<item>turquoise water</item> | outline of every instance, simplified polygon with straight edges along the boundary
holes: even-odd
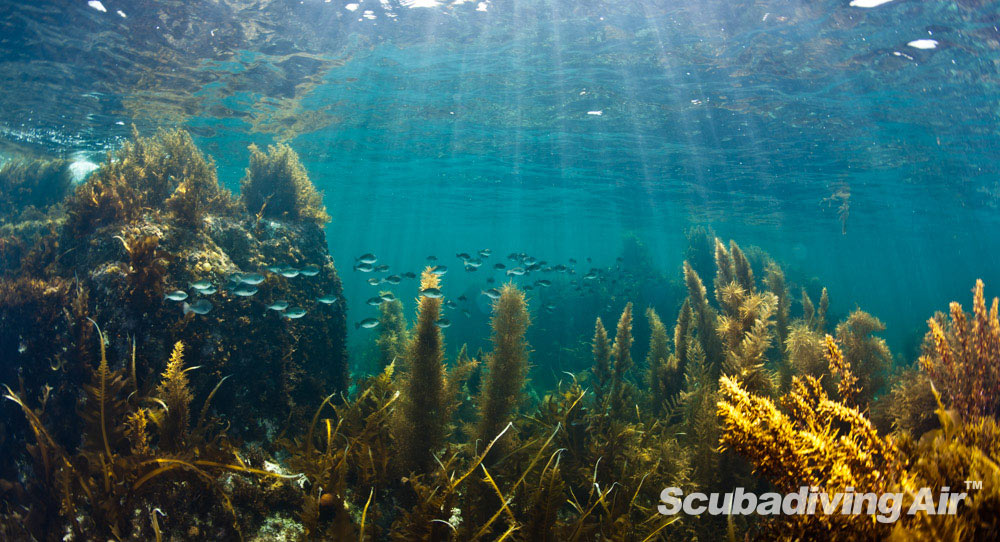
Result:
[[[745,246],[757,245],[783,264],[795,284],[828,287],[836,317],[859,306],[883,319],[892,350],[911,362],[930,316],[953,299],[966,299],[975,277],[999,285],[997,87],[1000,33],[995,2],[894,2],[868,9],[849,6],[847,1],[683,2],[357,2],[264,2],[259,10],[231,0],[209,8],[136,2],[72,3],[4,4],[4,87],[0,119],[4,155],[49,154],[96,162],[136,124],[142,132],[164,123],[191,128],[197,143],[216,158],[222,182],[235,190],[247,160],[246,145],[286,140],[300,153],[333,218],[326,233],[348,296],[349,323],[375,314],[366,274],[351,271],[354,257],[372,251],[393,271],[419,271],[430,254],[451,268],[444,280],[448,295],[468,294],[470,318],[453,313],[448,345],[481,344],[487,335],[485,283],[491,264],[521,251],[554,264],[577,259],[579,273],[615,265],[625,234],[634,233],[647,246],[663,283],[647,285],[661,314],[673,315],[683,298],[678,285],[687,227],[701,223]],[[538,310],[551,294],[535,292],[536,329],[563,338],[587,338],[595,309],[606,316],[619,313],[626,299],[595,301],[584,296],[561,295],[554,313]],[[494,254],[477,273],[466,273],[454,254],[490,248]],[[362,353],[372,332],[350,328],[352,352]],[[411,281],[393,289],[408,302],[417,292]]]

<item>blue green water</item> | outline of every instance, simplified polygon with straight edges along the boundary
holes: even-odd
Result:
[[[1000,284],[997,206],[1000,202],[998,112],[999,11],[995,2],[920,2],[897,0],[869,9],[849,6],[849,1],[627,1],[356,2],[311,0],[300,2],[221,2],[211,8],[107,1],[103,12],[83,2],[3,5],[5,29],[21,29],[5,42],[0,130],[5,154],[32,152],[96,161],[135,124],[143,131],[165,122],[187,126],[217,162],[221,180],[235,191],[247,161],[246,145],[286,140],[299,152],[333,219],[326,234],[346,288],[351,323],[376,313],[363,302],[377,291],[351,268],[355,256],[372,251],[393,271],[419,271],[431,254],[450,267],[443,286],[450,296],[469,295],[470,318],[453,313],[448,345],[482,344],[488,333],[484,288],[489,266],[514,251],[556,264],[576,258],[580,269],[613,266],[628,232],[640,237],[665,280],[654,300],[662,314],[673,315],[682,299],[677,289],[689,225],[711,225],[721,238],[761,247],[786,267],[791,283],[827,286],[836,317],[859,306],[884,320],[892,349],[911,362],[930,316],[953,299],[966,299],[976,277],[984,278],[990,296]],[[555,338],[586,338],[595,314],[617,315],[626,299],[596,301],[572,294],[558,298],[556,312],[539,311],[545,294],[535,292],[535,328]],[[477,273],[466,273],[454,254],[491,248],[494,254]],[[352,351],[362,353],[372,333],[351,328]],[[411,281],[393,289],[406,301],[417,295]],[[535,336],[535,349],[552,351],[560,345]],[[39,47],[58,33],[66,43]]]

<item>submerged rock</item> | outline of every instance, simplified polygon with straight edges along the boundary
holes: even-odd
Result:
[[[97,345],[89,318],[98,324],[108,337],[109,362],[129,368],[134,340],[136,378],[140,387],[155,380],[176,341],[185,340],[188,366],[198,366],[196,401],[203,400],[222,377],[231,376],[212,399],[212,411],[231,422],[230,435],[249,440],[261,440],[303,418],[319,396],[347,389],[346,317],[341,282],[328,249],[322,222],[263,218],[251,212],[217,184],[213,164],[201,156],[185,132],[162,132],[153,137],[136,139],[78,189],[65,204],[69,218],[53,217],[48,233],[21,239],[16,228],[5,229],[4,244],[19,247],[17,260],[0,259],[4,301],[0,306],[0,382],[18,383],[26,396],[38,398],[49,385],[56,405],[66,396],[63,413],[69,413]],[[213,305],[208,314],[184,313],[182,304],[165,299],[165,293],[180,289]],[[239,297],[227,286],[232,275],[264,274],[254,297]],[[266,307],[280,299],[308,311],[299,319],[282,318]],[[315,266],[315,276],[288,278],[265,270],[274,266],[301,268]],[[188,286],[206,280],[217,292],[206,294]],[[321,305],[316,298],[336,294],[337,302]]]

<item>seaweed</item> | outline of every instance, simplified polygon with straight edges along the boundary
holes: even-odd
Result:
[[[595,396],[598,403],[602,403],[608,393],[612,375],[611,358],[611,343],[608,337],[606,329],[603,324],[600,317],[597,317],[595,325],[595,332],[592,341],[592,348],[593,362],[592,371]]]
[[[485,358],[485,378],[479,403],[478,438],[484,442],[498,433],[508,422],[522,400],[521,392],[527,378],[529,346],[524,337],[530,323],[524,293],[510,282],[501,289],[500,297],[493,303],[493,315],[491,320],[493,349]],[[492,465],[497,457],[495,453],[486,459],[486,465]]]
[[[231,195],[218,184],[214,163],[202,155],[187,132],[183,130],[160,130],[153,136],[143,138],[133,126],[132,137],[113,156],[109,153],[107,160],[66,200],[68,217],[65,228],[73,237],[83,237],[103,225],[134,222],[145,213],[155,213],[164,208],[179,225],[197,228],[201,226],[204,215],[210,210],[230,212],[235,208]]]
[[[161,487],[155,492],[151,488],[165,483],[167,487],[180,488],[179,482],[184,479],[205,481],[217,497],[219,509],[231,517],[233,533],[240,537],[241,527],[230,499],[210,472],[233,472],[259,477],[288,478],[279,474],[248,466],[237,458],[237,464],[229,462],[234,450],[217,434],[210,438],[200,430],[189,439],[174,434],[175,450],[165,449],[171,437],[166,425],[151,431],[147,421],[165,415],[170,408],[163,400],[137,398],[134,389],[127,395],[129,381],[125,377],[124,370],[112,368],[107,359],[104,336],[99,329],[100,363],[91,371],[91,384],[84,386],[85,398],[78,413],[84,424],[83,445],[74,453],[59,443],[43,422],[45,401],[39,412],[29,407],[22,397],[8,387],[4,397],[18,405],[31,426],[36,442],[26,450],[33,459],[36,476],[29,481],[26,491],[35,496],[29,509],[29,529],[35,537],[46,539],[65,528],[56,523],[61,516],[74,536],[89,538],[110,536],[119,539],[142,535],[139,527],[130,521],[133,510],[152,499],[166,499],[171,494]],[[176,408],[191,399],[182,392],[186,387],[181,366],[182,347],[178,346],[159,390],[172,390],[163,394]],[[143,402],[159,406],[142,407]]]
[[[69,167],[70,161],[59,159],[50,160],[42,159],[16,159],[4,163],[0,169],[0,222],[17,222],[22,213],[30,208],[41,211],[62,201],[70,189],[72,177]]]
[[[1000,416],[1000,321],[998,317],[998,299],[994,298],[989,312],[987,312],[982,280],[977,280],[973,292],[973,313],[969,316],[956,301],[950,304],[950,321],[946,321],[942,314],[928,320],[929,331],[925,340],[924,352],[919,361],[922,368],[942,391],[950,406],[964,416],[977,415]]]
[[[791,390],[781,398],[784,411],[768,398],[750,392],[735,379],[725,376],[720,381],[721,398],[718,404],[718,413],[723,419],[722,444],[748,458],[760,473],[766,475],[779,491],[793,492],[804,486],[833,493],[850,488],[858,492],[888,493],[895,488],[904,474],[905,459],[891,438],[882,437],[863,413],[845,402],[845,398],[833,399],[825,392],[817,379],[809,376],[793,378]],[[817,514],[813,515],[790,515],[771,520],[767,536],[785,539],[806,539],[815,538],[851,540],[861,538],[869,539],[886,536],[891,529],[888,525],[876,522],[866,515]],[[825,340],[832,371],[841,375],[841,393],[849,392],[853,378],[850,365],[843,356],[833,338],[828,335]]]
[[[613,363],[612,367],[610,393],[607,406],[610,415],[618,419],[623,419],[631,416],[627,409],[628,405],[634,394],[634,388],[628,378],[632,366],[631,349],[633,341],[632,334],[632,305],[630,301],[624,308],[618,323],[615,339],[611,349]]]
[[[389,365],[404,358],[408,339],[408,333],[404,316],[402,302],[396,298],[380,304],[379,330],[376,342],[378,350],[378,370],[382,371]]]
[[[261,218],[275,218],[285,220],[315,223],[320,226],[325,225],[330,219],[322,202],[322,197],[310,180],[295,151],[285,143],[274,146],[268,146],[264,153],[255,145],[250,146],[250,164],[241,183],[241,199],[247,210]]]

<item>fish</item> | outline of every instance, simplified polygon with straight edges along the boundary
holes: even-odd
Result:
[[[483,258],[488,258],[491,254],[492,253],[490,249],[482,249],[478,251],[479,256]]]
[[[398,275],[390,275],[384,278],[384,282],[391,284],[399,284],[401,281],[401,277]]]
[[[497,288],[492,288],[481,292],[492,300],[496,300],[500,298],[500,292]]]
[[[465,266],[465,270],[468,272],[473,272],[477,271],[479,267],[477,266],[470,265],[466,264]]]
[[[195,282],[189,283],[189,287],[198,290],[204,290],[212,287],[212,283],[207,280],[200,280]]]
[[[214,286],[210,286],[210,287],[203,289],[197,290],[197,293],[203,295],[211,295],[215,294],[218,290]]]
[[[516,267],[506,271],[506,275],[509,276],[523,276],[526,272],[524,268],[520,267]]]
[[[456,257],[460,259],[467,260],[471,259],[471,256],[467,253],[462,252],[464,253],[460,253],[456,254]]]
[[[416,274],[413,272],[405,272],[401,275],[406,278],[410,278],[411,279],[416,278]]]
[[[430,298],[435,299],[443,297],[441,290],[437,288],[425,288],[420,291],[420,295],[426,297]]]
[[[491,284],[495,283],[495,279],[493,277],[489,277],[486,282],[490,284]]]
[[[495,265],[494,263],[493,269],[498,270],[502,270],[506,269],[506,268],[505,264],[501,263],[496,263]]]
[[[258,273],[247,273],[249,274],[240,275],[239,282],[246,284],[255,286],[260,284],[264,282],[265,278],[262,274]]]
[[[266,267],[267,270],[272,273],[278,274],[282,270],[282,266],[278,266],[274,265],[276,266],[270,266]]]
[[[594,271],[592,271],[583,276],[583,279],[588,280],[593,280],[597,278],[597,273]]]
[[[295,307],[287,310],[284,314],[285,317],[289,319],[297,319],[302,317],[306,314],[306,310],[300,307]]]
[[[470,266],[478,268],[483,264],[482,260],[478,258],[474,259],[471,259],[465,262],[464,262],[466,266]]]
[[[241,284],[232,290],[235,295],[243,297],[249,297],[254,295],[258,292],[257,288],[249,284]]]
[[[552,282],[546,279],[540,279],[535,282],[535,286],[550,287]]]
[[[369,285],[376,286],[380,284],[384,281],[384,278],[376,277],[372,277],[367,280],[367,281]]]
[[[381,305],[384,301],[381,296],[375,296],[370,298],[365,302],[369,305],[373,306],[377,306]]]
[[[574,266],[577,262],[577,260],[573,258],[571,258],[568,260],[570,264],[574,264]]]
[[[434,324],[440,328],[445,328],[450,327],[451,323],[447,318],[439,318]]]
[[[546,311],[550,312],[554,312],[556,308],[556,306],[555,305],[550,303],[551,304],[548,304],[543,307]]]
[[[370,329],[375,327],[379,325],[379,321],[374,318],[367,318],[355,323],[356,329],[361,328]]]
[[[447,266],[443,265],[438,265],[431,269],[432,273],[439,276],[444,275],[447,271],[448,270]]]
[[[187,299],[189,295],[185,292],[180,290],[176,290],[166,294],[165,299],[173,301],[183,301]]]
[[[380,294],[381,299],[385,302],[389,302],[394,301],[396,300],[395,295],[390,292],[386,292],[388,293]]]
[[[300,273],[304,276],[315,276],[319,273],[320,269],[318,266],[310,264],[301,269]]]
[[[372,264],[368,263],[361,263],[354,266],[354,270],[367,273],[367,272],[371,272],[375,270],[375,268]]]
[[[357,258],[357,261],[361,264],[374,264],[377,260],[376,256],[371,253],[366,253]]]
[[[426,258],[427,260],[433,262],[433,261],[437,261],[437,257],[432,255]]]
[[[289,305],[288,301],[280,300],[265,307],[269,310],[278,311],[282,311],[286,309]]]
[[[289,278],[293,278],[299,275],[300,271],[294,268],[286,267],[281,270],[280,273],[283,277]]]
[[[389,266],[385,264],[377,265],[374,269],[375,272],[383,272],[388,270]]]
[[[457,308],[457,304],[453,301],[449,300],[444,303],[445,308],[453,309]]]
[[[460,301],[465,301],[467,300],[467,296],[463,294],[457,298],[459,302]]]
[[[201,299],[191,304],[185,302],[182,304],[183,314],[187,314],[192,312],[196,314],[203,315],[207,314],[213,307],[212,303],[205,299]]]
[[[462,309],[462,311],[461,311],[464,315],[464,316],[468,318],[472,316],[471,315],[470,312],[466,309]]]
[[[339,297],[335,294],[327,294],[327,295],[317,298],[317,301],[324,304],[332,304],[338,301]]]

